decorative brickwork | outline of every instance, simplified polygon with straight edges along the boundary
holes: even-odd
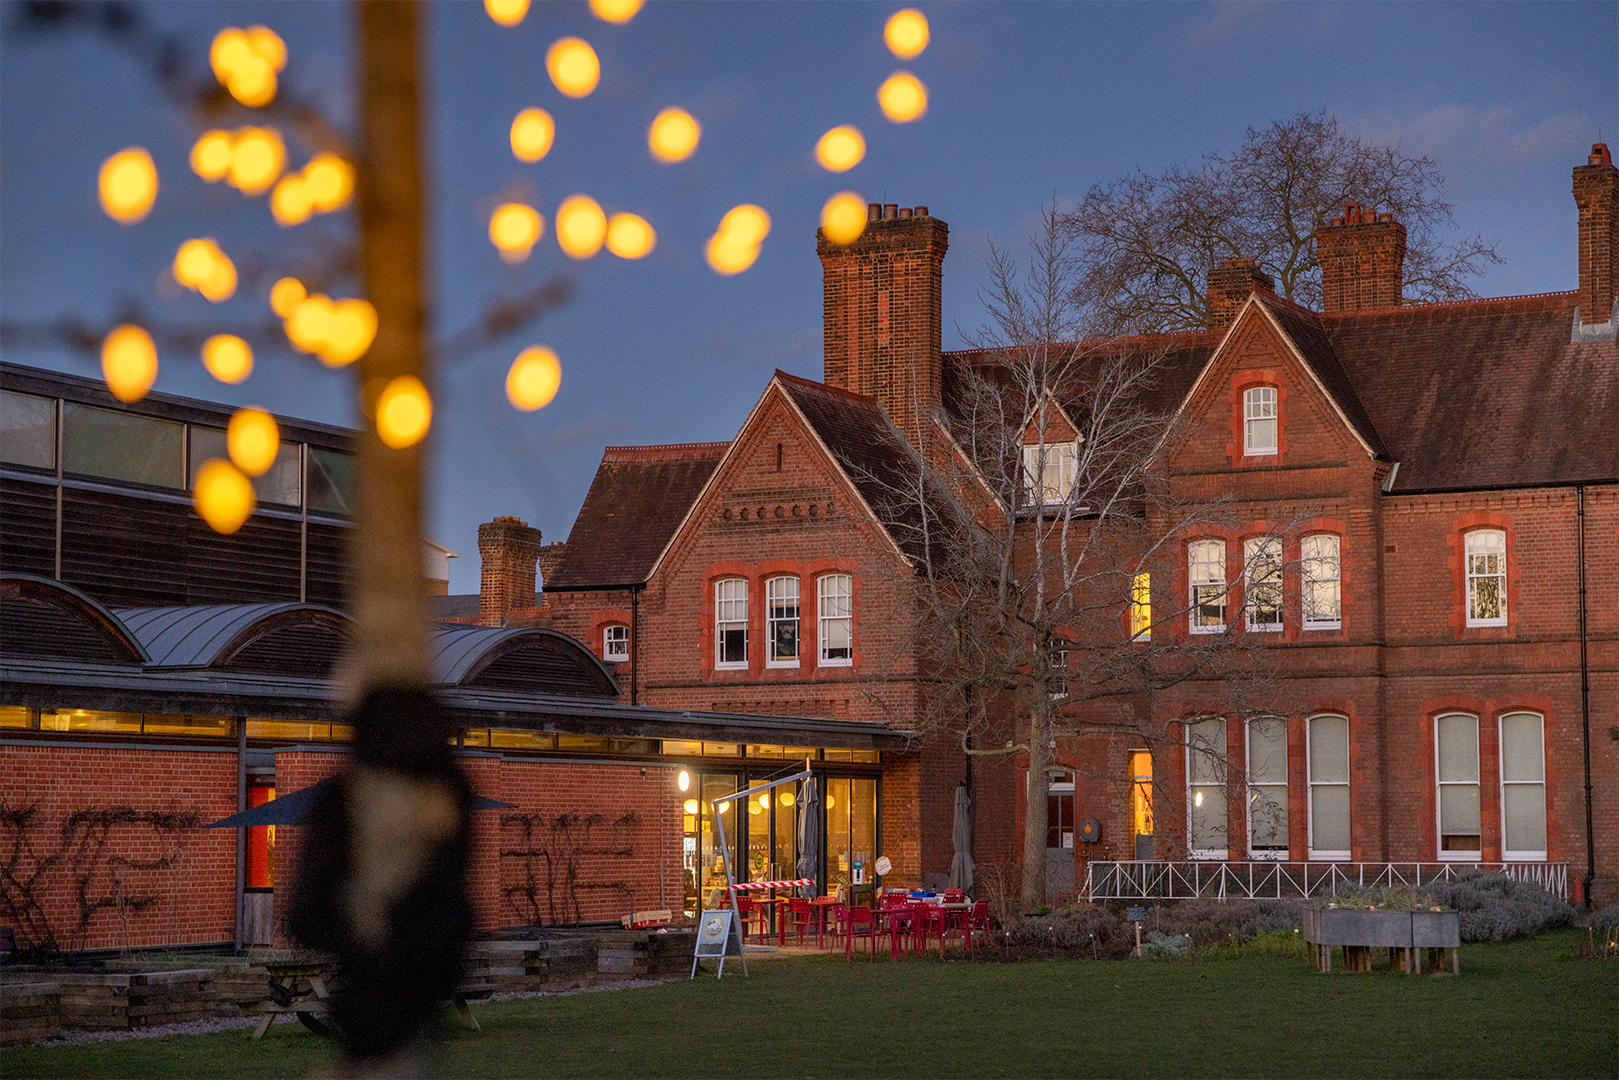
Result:
[[[1579,305],[1581,325],[1603,324],[1610,321],[1615,297],[1619,290],[1619,169],[1614,168],[1607,144],[1599,143],[1593,145],[1586,165],[1573,170],[1573,193],[1579,216]]]
[[[482,560],[479,621],[483,625],[502,626],[512,608],[529,608],[535,605],[536,587],[536,566],[542,550],[541,532],[515,517],[501,516],[479,527],[479,552]]]
[[[1323,313],[1328,314],[1399,306],[1402,302],[1403,265],[1406,253],[1406,228],[1389,214],[1377,214],[1364,210],[1358,202],[1348,202],[1343,217],[1337,217],[1316,232],[1317,255],[1322,271]]]

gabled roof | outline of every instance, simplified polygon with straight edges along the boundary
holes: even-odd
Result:
[[[597,473],[572,528],[561,563],[542,587],[547,592],[639,584],[646,581],[727,449],[728,442],[637,447],[607,447]]]
[[[1387,459],[1389,455],[1377,428],[1335,351],[1332,341],[1322,327],[1321,317],[1297,304],[1268,292],[1256,291],[1252,299],[1267,310],[1285,335],[1291,340],[1310,371],[1354,432],[1377,457]]]

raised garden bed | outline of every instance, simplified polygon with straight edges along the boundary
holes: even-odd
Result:
[[[1460,929],[1458,912],[1306,907],[1302,913],[1304,942],[1313,947],[1318,969],[1325,973],[1332,971],[1332,947],[1342,947],[1345,971],[1370,972],[1372,948],[1390,949],[1390,968],[1398,958],[1402,970],[1409,974],[1421,969],[1418,950],[1429,949],[1430,969],[1439,950],[1450,949],[1452,974],[1459,974]]]

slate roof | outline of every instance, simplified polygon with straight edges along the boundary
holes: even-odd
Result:
[[[1290,301],[1269,293],[1257,292],[1256,297],[1272,314],[1346,417],[1350,425],[1379,458],[1389,458],[1388,451],[1357,390],[1335,351],[1332,339],[1323,329],[1320,316]]]
[[[637,447],[607,447],[597,473],[572,528],[562,560],[543,588],[559,591],[593,587],[624,586],[645,581],[717,465],[730,443],[706,443]]]

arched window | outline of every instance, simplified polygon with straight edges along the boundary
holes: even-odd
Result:
[[[1443,859],[1477,860],[1481,854],[1481,817],[1480,810],[1478,717],[1466,714],[1450,714],[1437,717],[1435,721],[1438,836],[1438,858]]]
[[[1301,543],[1301,563],[1303,587],[1303,598],[1302,624],[1305,629],[1337,629],[1341,627],[1341,582],[1340,537],[1330,534],[1314,534],[1303,537]]]
[[[1188,843],[1190,858],[1225,860],[1228,856],[1226,721],[1222,717],[1197,721],[1187,725]]]
[[[1502,845],[1504,860],[1543,860],[1547,858],[1547,827],[1544,752],[1544,721],[1540,715],[1532,713],[1512,713],[1500,717],[1499,743],[1501,759]]]
[[[727,578],[715,582],[715,654],[716,668],[723,669],[747,668],[748,581],[741,578]]]
[[[629,628],[621,624],[614,624],[603,627],[603,658],[610,662],[627,662],[629,658]]]
[[[1345,716],[1323,715],[1310,718],[1307,725],[1307,777],[1309,788],[1309,857],[1313,860],[1347,861],[1351,857],[1349,735],[1349,723]]]
[[[1254,717],[1247,723],[1247,751],[1248,841],[1250,857],[1256,859],[1285,859],[1288,851],[1288,825],[1287,726],[1284,717]]]

